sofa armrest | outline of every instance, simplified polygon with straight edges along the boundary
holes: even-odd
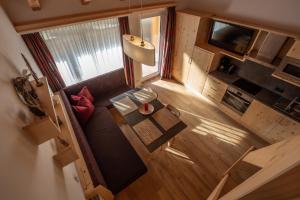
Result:
[[[60,94],[71,123],[75,135],[86,164],[86,165],[91,176],[92,181],[94,186],[103,185],[101,186],[107,187],[106,183],[100,170],[93,154],[90,147],[82,128],[77,119],[70,103],[64,91],[62,90],[61,89]]]
[[[91,199],[95,197],[96,196],[100,196],[105,200],[112,200],[114,199],[114,195],[109,190],[104,187],[100,185],[96,187],[91,190],[85,192],[86,199]]]
[[[116,88],[126,85],[126,80],[124,70],[123,68],[117,70],[101,75],[95,77],[81,82],[64,88],[64,90],[67,96],[70,97],[70,95],[78,93],[81,89],[82,87],[87,86],[90,91],[95,98],[101,97],[101,94],[103,94],[107,93]]]

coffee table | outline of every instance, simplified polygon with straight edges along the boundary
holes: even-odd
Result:
[[[141,88],[136,88],[115,97],[111,99],[111,101],[115,107],[123,117],[126,123],[131,127],[142,142],[145,145],[149,152],[152,152],[171,139],[180,132],[188,126],[177,117],[173,116],[173,114],[169,111],[166,108],[157,98],[152,99],[149,103],[154,106],[154,112],[150,115],[143,115],[138,111],[138,107],[145,102],[145,100],[141,100],[136,94],[142,90]]]

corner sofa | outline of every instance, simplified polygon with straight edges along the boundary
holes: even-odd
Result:
[[[67,87],[60,91],[61,96],[64,103],[80,147],[94,186],[102,185],[111,190],[113,194],[116,194],[145,173],[146,173],[147,169],[145,165],[126,138],[118,126],[115,122],[108,109],[113,106],[112,105],[109,99],[131,89],[127,86],[123,68],[115,71],[87,80],[71,86]],[[86,85],[94,98],[95,111],[87,123],[83,126],[80,125],[73,110],[70,97],[72,94],[76,94]]]

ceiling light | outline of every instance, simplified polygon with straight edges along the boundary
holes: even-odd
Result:
[[[147,41],[146,41],[139,37],[131,35],[123,35],[123,49],[125,54],[134,60],[143,64],[149,65],[150,66],[154,66],[155,64],[155,49],[154,45]]]
[[[151,66],[155,66],[155,46],[149,42],[144,40],[143,35],[143,29],[141,24],[141,37],[136,36],[132,35],[126,35],[128,34],[123,35],[123,50],[125,54],[134,60],[143,64]],[[130,12],[130,0],[129,1],[129,14]],[[143,3],[142,5],[142,0],[141,1],[141,10]],[[140,15],[140,23],[141,21],[141,13]]]

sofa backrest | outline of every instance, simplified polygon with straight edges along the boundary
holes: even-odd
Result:
[[[124,70],[123,68],[117,70],[101,75],[95,77],[81,82],[67,87],[63,89],[68,97],[73,94],[77,94],[81,89],[82,87],[87,86],[90,91],[95,98],[102,96],[100,95],[106,93],[116,88],[126,85],[126,80]]]

